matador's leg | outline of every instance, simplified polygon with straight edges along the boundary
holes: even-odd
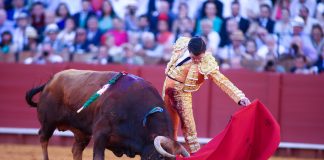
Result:
[[[179,122],[179,120],[180,122],[178,113],[176,109],[176,104],[174,100],[171,99],[175,99],[169,94],[172,94],[171,88],[170,88],[166,90],[168,92],[164,92],[163,98],[165,103],[166,108],[171,118],[173,127],[173,136],[174,140],[177,140],[178,130]]]
[[[199,150],[200,149],[200,145],[198,141],[196,127],[192,109],[192,98],[191,93],[182,92],[178,92],[174,95],[176,102],[177,100],[177,105],[176,107],[178,111],[179,117],[180,117],[182,130],[185,138],[186,143],[189,147],[190,151],[190,153],[193,153]]]

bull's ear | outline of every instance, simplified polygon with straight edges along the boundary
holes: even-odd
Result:
[[[165,110],[161,107],[156,107],[152,108],[149,112],[146,113],[143,119],[142,123],[143,127],[146,127],[147,120],[149,116],[155,113],[161,112],[159,113],[161,113]]]

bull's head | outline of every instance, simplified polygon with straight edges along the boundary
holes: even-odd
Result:
[[[166,137],[162,136],[157,136],[154,140],[154,146],[155,147],[151,146],[148,148],[147,149],[141,157],[142,160],[175,160],[176,156],[177,155],[181,155],[184,157],[188,157],[190,156],[186,149],[180,144],[177,142]]]

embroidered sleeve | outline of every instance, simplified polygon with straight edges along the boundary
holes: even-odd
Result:
[[[245,95],[241,90],[240,90],[227,78],[217,69],[218,70],[215,70],[211,73],[209,75],[215,84],[216,84],[228,95],[237,103],[246,96]]]

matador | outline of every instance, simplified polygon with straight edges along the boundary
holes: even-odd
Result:
[[[162,96],[172,120],[174,132],[174,139],[177,140],[177,131],[179,123],[180,122],[185,141],[189,148],[190,153],[194,153],[200,149],[200,145],[198,141],[194,117],[193,118],[192,103],[192,92],[197,91],[205,80],[209,78],[216,84],[239,105],[246,106],[250,103],[249,99],[245,97],[244,93],[240,90],[219,71],[219,67],[215,59],[210,52],[206,51],[206,44],[201,37],[195,37],[191,38],[187,37],[180,37],[173,46],[172,56],[165,70],[166,78],[164,84]]]

